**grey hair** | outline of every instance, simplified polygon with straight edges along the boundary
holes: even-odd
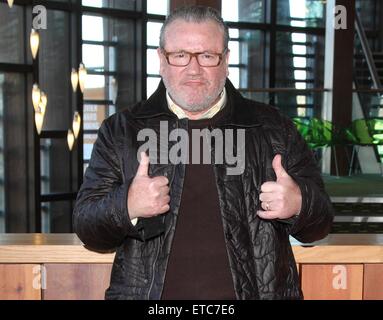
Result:
[[[217,10],[210,7],[202,6],[185,6],[177,9],[170,14],[166,19],[161,29],[160,36],[160,48],[164,49],[165,43],[165,35],[167,27],[173,22],[177,20],[182,20],[188,22],[194,22],[199,23],[203,22],[212,21],[219,25],[223,32],[223,40],[224,50],[228,48],[229,37],[229,33],[227,25],[224,22],[220,14]]]

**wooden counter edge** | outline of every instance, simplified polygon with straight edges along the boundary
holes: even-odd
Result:
[[[293,246],[293,252],[297,263],[319,263],[317,264],[326,263],[330,264],[337,263],[335,264],[344,263],[383,263],[383,246],[373,245],[351,245],[347,246],[343,245],[325,245],[321,246],[314,246],[310,247],[300,246]]]
[[[80,245],[4,245],[0,247],[0,263],[113,263],[115,253],[100,253],[91,251]]]
[[[95,263],[113,263],[114,253],[100,253],[91,251],[87,249],[82,245],[0,245],[0,263]],[[371,245],[354,245],[346,246],[342,245],[318,246],[306,247],[295,244],[292,248],[297,263],[383,263],[383,246]]]

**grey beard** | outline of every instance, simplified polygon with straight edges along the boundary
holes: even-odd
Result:
[[[174,98],[176,96],[169,89],[169,93],[171,97],[177,105],[178,105],[183,109],[189,112],[200,112],[206,110],[210,108],[217,98],[212,96],[207,96],[204,102],[202,103],[191,104],[187,104],[183,99],[178,97]]]
[[[170,87],[165,79],[163,79],[165,86],[169,92],[170,95],[174,102],[183,109],[189,112],[199,112],[207,110],[211,107],[212,107],[214,102],[216,102],[217,99],[221,93],[224,87],[226,80],[225,78],[221,83],[216,93],[216,94],[211,95],[206,97],[204,101],[202,103],[188,104],[179,95],[174,93],[172,89]]]

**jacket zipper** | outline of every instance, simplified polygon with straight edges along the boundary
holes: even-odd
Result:
[[[174,180],[175,176],[175,169],[174,167],[172,174],[173,172],[171,181],[169,181],[169,186],[170,188]],[[179,127],[179,121],[177,118],[176,123],[176,127],[173,129],[178,129]],[[168,151],[169,153],[169,150]]]
[[[161,243],[161,235],[159,238],[159,243],[157,247],[157,250],[155,259],[153,263],[152,270],[152,277],[151,282],[148,293],[148,300],[150,300],[150,295],[154,285],[155,278],[155,274],[156,262],[157,262],[160,251]],[[175,176],[175,174],[173,173],[171,181],[169,181],[169,186],[170,188],[172,184]],[[176,129],[180,128],[179,127],[179,123],[177,119],[176,121]]]
[[[148,293],[148,300],[150,300],[151,291],[152,291],[155,279],[155,274],[156,262],[157,262],[160,250],[160,245],[161,244],[157,245],[157,248],[155,260],[154,260],[152,268],[152,277],[151,282]],[[159,241],[160,243],[160,238]],[[160,237],[161,239],[161,236]]]

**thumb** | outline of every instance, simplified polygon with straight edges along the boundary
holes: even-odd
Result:
[[[136,176],[148,176],[149,163],[149,159],[148,155],[144,152],[141,152],[140,155],[141,158],[139,166],[137,170]]]
[[[282,156],[279,154],[277,154],[274,158],[272,162],[272,166],[276,175],[277,179],[281,178],[286,174],[287,174],[285,170],[282,165]]]

